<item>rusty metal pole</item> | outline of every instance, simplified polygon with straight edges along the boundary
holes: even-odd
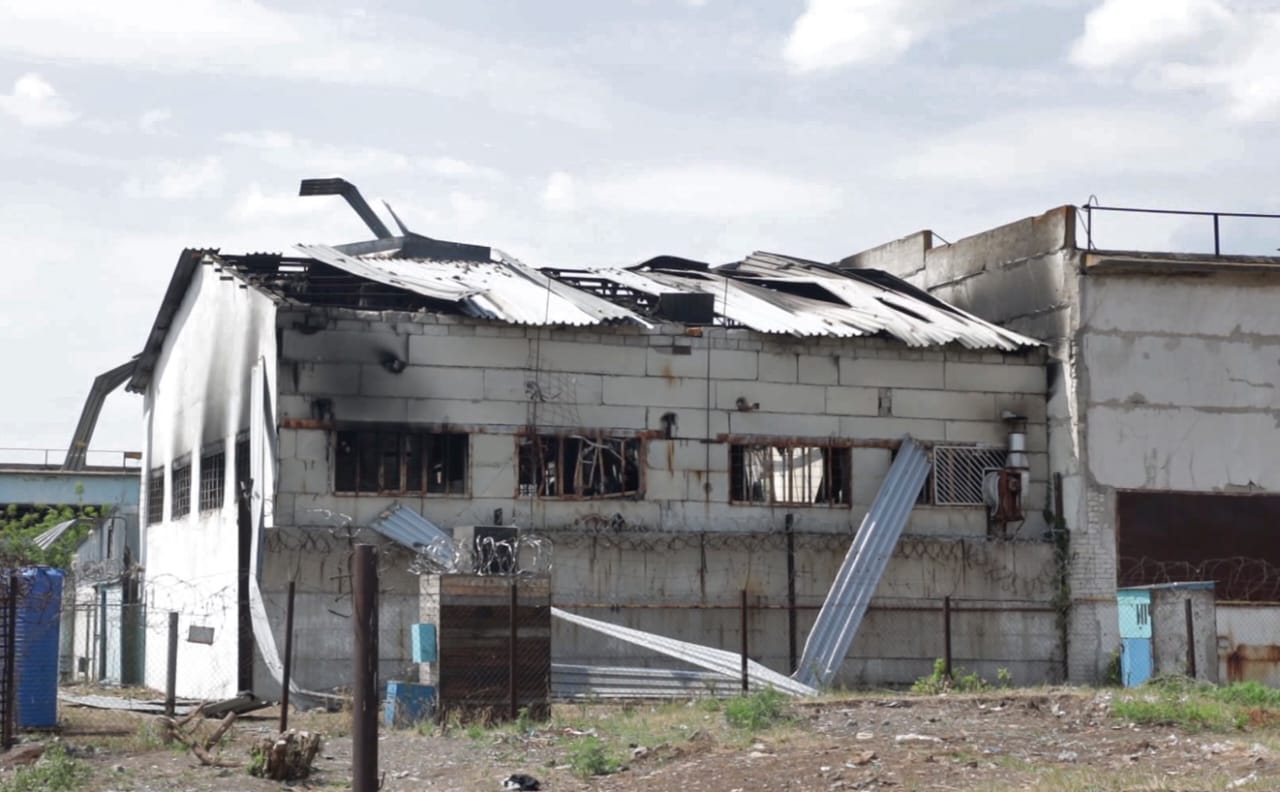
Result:
[[[1194,625],[1192,605],[1192,600],[1188,597],[1184,602],[1185,609],[1186,634],[1187,638],[1186,659],[1187,674],[1189,678],[1195,679],[1197,675],[1195,649]]]
[[[788,512],[785,517],[787,584],[788,634],[789,668],[792,672],[796,672],[798,663],[797,640],[797,618],[794,533],[793,527],[794,515]]]
[[[167,654],[166,691],[164,709],[166,716],[172,718],[175,713],[175,702],[178,639],[178,613],[171,611],[168,615],[168,635]]]
[[[944,641],[944,674],[947,679],[952,679],[952,647],[951,624],[951,601],[949,596],[945,596],[943,602],[943,615],[944,629],[943,633]]]
[[[748,653],[748,618],[747,589],[742,589],[741,594],[740,612],[741,654],[741,683],[743,694],[749,691]]]
[[[295,590],[295,581],[290,580],[288,587],[286,609],[285,641],[283,663],[279,729],[281,733],[287,732],[292,654]]]
[[[378,659],[377,633],[378,627],[376,549],[370,544],[357,544],[354,549],[353,566],[353,625],[354,637],[353,660],[353,723],[352,727],[353,747],[353,792],[377,792],[378,786],[376,671]]]
[[[518,591],[516,579],[512,576],[510,589],[509,626],[509,654],[508,658],[509,672],[509,715],[512,722],[518,718],[518,692],[517,669]]]

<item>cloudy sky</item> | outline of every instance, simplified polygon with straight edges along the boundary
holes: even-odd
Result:
[[[0,0],[0,224],[5,294],[0,330],[6,385],[0,392],[0,447],[66,447],[91,379],[139,351],[182,247],[286,251],[296,242],[344,242],[369,236],[339,198],[295,198],[299,178],[343,174],[372,198],[386,198],[414,230],[439,237],[492,244],[534,265],[628,264],[663,252],[720,262],[763,248],[828,261],[925,227],[950,240],[1095,194],[1104,204],[1280,212],[1276,147],[1280,100],[1280,0],[471,0],[467,2],[283,0]],[[1176,221],[1098,228],[1102,244],[1203,249],[1205,226]],[[121,392],[108,400],[94,448],[139,448],[141,399]],[[1237,233],[1261,252],[1278,246],[1255,226]]]

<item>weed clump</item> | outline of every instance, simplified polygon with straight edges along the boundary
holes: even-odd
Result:
[[[583,778],[613,774],[621,770],[621,762],[607,750],[603,742],[597,736],[589,735],[575,741],[569,746],[568,757],[568,765],[574,774]]]
[[[926,695],[935,695],[947,692],[978,692],[990,689],[992,685],[976,673],[965,673],[964,669],[956,669],[949,678],[946,673],[944,660],[940,658],[934,660],[933,670],[930,675],[917,679],[912,683],[911,692]],[[1002,668],[997,670],[997,679],[1001,687],[1007,687],[1012,683],[1012,678],[1007,669]]]
[[[726,721],[733,727],[753,732],[766,729],[786,719],[785,699],[782,694],[772,688],[767,688],[752,694],[731,699],[725,702],[723,708]]]
[[[17,769],[12,776],[0,784],[0,792],[73,792],[81,787],[88,777],[88,769],[66,753],[62,746],[54,745],[48,749],[37,763]]]

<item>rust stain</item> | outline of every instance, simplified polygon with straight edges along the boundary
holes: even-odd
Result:
[[[1273,671],[1280,669],[1280,645],[1254,645],[1238,644],[1226,658],[1228,682],[1265,681],[1271,676]]]
[[[674,473],[674,443],[669,442],[666,446],[667,468],[669,473]]]
[[[280,427],[287,429],[315,429],[326,430],[333,429],[335,425],[332,421],[312,419],[290,418],[285,418],[280,421]]]
[[[670,363],[663,363],[661,375],[668,384],[675,384],[676,379],[672,371]]]

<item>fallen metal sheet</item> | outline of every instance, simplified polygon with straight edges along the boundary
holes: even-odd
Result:
[[[77,524],[92,524],[93,520],[89,518],[75,518],[57,524],[44,532],[38,535],[32,540],[35,545],[42,550],[47,550]]]
[[[371,529],[427,559],[442,572],[453,573],[459,570],[459,553],[451,537],[425,517],[413,510],[394,503],[368,524]]]
[[[672,669],[552,664],[551,671],[552,696],[558,699],[667,699],[733,695],[741,690],[740,680],[733,680],[718,672]],[[753,689],[766,687],[756,680]]]
[[[578,326],[622,321],[649,327],[649,322],[630,310],[587,292],[569,287],[498,251],[494,251],[495,261],[462,261],[396,257],[395,253],[353,256],[324,245],[297,245],[300,251],[324,263],[359,277],[420,294],[433,299],[457,303],[469,315],[520,324],[543,326],[573,325]]]
[[[165,707],[164,701],[152,699],[147,700],[103,695],[75,695],[64,692],[58,692],[58,700],[73,705],[91,708],[152,714],[163,714]],[[175,705],[175,714],[184,716],[200,704],[197,700],[181,699]]]
[[[741,680],[741,657],[737,654],[581,616],[553,607],[552,615],[565,621],[631,644],[681,660],[719,674],[731,680]],[[778,673],[754,661],[748,660],[748,682],[774,688],[781,692],[799,696],[817,694],[813,687]]]
[[[930,464],[926,451],[908,436],[903,438],[893,463],[877,495],[861,525],[815,621],[794,676],[803,684],[819,687],[828,685],[843,662],[929,472]]]

